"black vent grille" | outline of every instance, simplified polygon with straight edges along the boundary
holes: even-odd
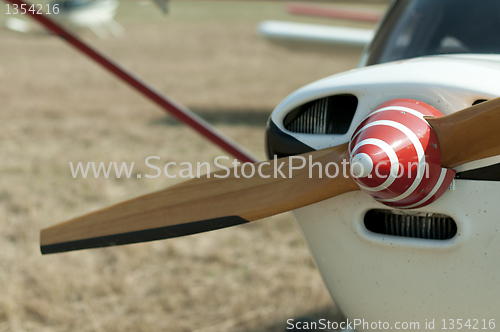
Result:
[[[370,231],[381,234],[417,238],[439,240],[447,240],[453,238],[457,233],[457,226],[454,220],[450,217],[444,215],[436,214],[423,216],[415,215],[408,215],[395,213],[390,210],[377,210],[369,210],[365,215],[364,222],[366,228]]]
[[[312,134],[343,134],[347,133],[357,108],[358,100],[354,95],[348,94],[342,94],[318,99],[300,106],[289,113],[284,120],[284,125],[287,130],[297,133]]]

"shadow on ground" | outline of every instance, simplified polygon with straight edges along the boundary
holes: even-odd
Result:
[[[197,108],[191,110],[211,124],[216,125],[233,125],[235,126],[242,125],[254,127],[265,127],[272,110],[266,109],[203,109]],[[181,123],[171,116],[166,116],[159,119],[152,121],[152,124],[156,125],[179,126]]]

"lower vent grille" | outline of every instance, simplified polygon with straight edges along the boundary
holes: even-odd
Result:
[[[447,240],[453,238],[457,233],[457,227],[456,223],[451,217],[439,214],[425,215],[409,215],[397,213],[391,210],[386,210],[374,209],[369,211],[365,214],[364,221],[365,227],[371,232],[388,235],[417,238],[439,240]]]

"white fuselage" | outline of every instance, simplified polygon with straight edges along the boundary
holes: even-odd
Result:
[[[388,322],[392,328],[398,322],[419,322],[421,331],[425,329],[425,323],[435,320],[435,329],[446,327],[450,330],[449,319],[458,320],[476,319],[480,321],[480,329],[492,319],[500,327],[500,183],[495,181],[460,180],[456,178],[452,187],[437,201],[423,208],[399,213],[443,214],[453,218],[457,225],[457,235],[451,239],[442,241],[377,234],[368,231],[364,225],[364,214],[371,209],[390,209],[360,191],[350,192],[297,210],[293,212],[329,291],[340,308],[349,319],[363,319],[368,322]],[[272,121],[284,132],[317,150],[347,142],[362,119],[379,104],[395,98],[411,98],[427,103],[446,115],[470,106],[475,100],[488,99],[500,96],[500,55],[448,55],[412,59],[358,69],[323,79],[302,88],[285,99],[273,112]],[[344,135],[322,135],[293,133],[286,130],[282,122],[290,110],[309,101],[328,96],[345,93],[352,94],[358,98],[358,107],[348,132]],[[500,163],[499,156],[460,166],[459,171]],[[372,330],[362,326],[357,326],[357,331]]]

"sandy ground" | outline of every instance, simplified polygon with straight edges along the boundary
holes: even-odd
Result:
[[[72,179],[69,162],[135,162],[134,174],[148,172],[143,160],[148,156],[160,156],[159,166],[169,161],[184,162],[210,161],[225,153],[173,119],[60,40],[42,33],[19,34],[3,29],[0,33],[0,247],[0,331],[283,331],[287,319],[310,314],[322,317],[338,317],[339,313],[329,295],[295,224],[287,214],[243,226],[177,239],[105,249],[41,256],[38,245],[39,229],[84,213],[174,184],[180,179],[156,178]],[[277,103],[294,90],[314,80],[355,67],[360,52],[353,50],[332,50],[325,52],[295,51],[270,44],[256,36],[256,24],[263,19],[291,19],[284,12],[282,3],[171,2],[171,13],[165,17],[149,2],[123,2],[116,20],[127,30],[124,38],[100,40],[88,30],[79,31],[86,40],[114,57],[178,101],[189,107],[258,156],[264,158],[264,131],[266,120]],[[336,23],[331,21],[293,18],[297,20]]]

